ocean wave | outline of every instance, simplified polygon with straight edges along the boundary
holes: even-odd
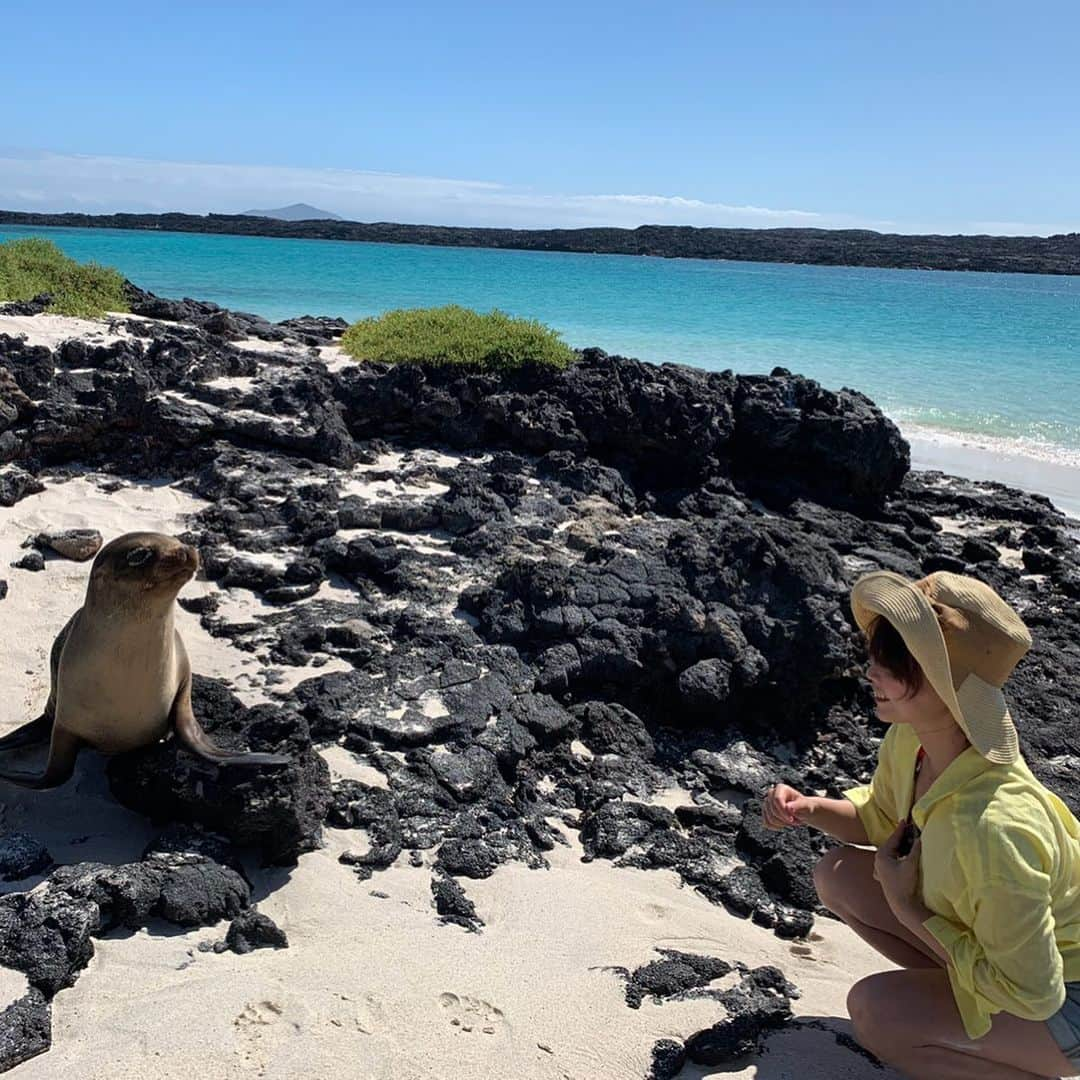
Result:
[[[986,433],[959,432],[907,421],[898,415],[890,415],[905,437],[921,439],[945,448],[962,448],[1000,456],[1017,457],[1068,468],[1080,469],[1080,449],[1063,445],[1032,436],[1009,436]]]

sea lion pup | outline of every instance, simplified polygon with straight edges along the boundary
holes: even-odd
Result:
[[[267,765],[288,763],[289,758],[279,754],[230,751],[214,744],[193,714],[191,698],[192,674],[188,655],[174,624],[175,596],[199,569],[197,549],[159,533],[127,533],[104,546],[93,562],[85,602],[57,636],[51,651],[51,692],[43,715],[0,740],[0,751],[49,741],[49,758],[40,776],[0,770],[0,778],[31,788],[54,788],[71,777],[78,751],[86,745],[106,754],[126,751],[156,743],[172,730],[186,749],[215,764]]]

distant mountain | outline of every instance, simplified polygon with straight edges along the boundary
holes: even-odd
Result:
[[[304,203],[298,203],[275,209],[256,209],[244,211],[242,216],[262,217],[287,221],[324,220],[343,220],[340,216]]]

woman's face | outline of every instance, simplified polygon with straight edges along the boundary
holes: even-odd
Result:
[[[925,677],[919,689],[915,694],[911,694],[908,686],[876,661],[871,659],[867,673],[874,692],[876,711],[880,720],[887,723],[906,723],[934,718],[944,713],[951,717],[948,708]]]

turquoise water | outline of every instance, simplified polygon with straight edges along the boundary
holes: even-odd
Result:
[[[48,236],[73,257],[114,265],[139,285],[163,296],[192,296],[277,319],[307,313],[361,317],[397,307],[458,303],[484,310],[494,307],[551,323],[575,346],[590,345],[656,362],[675,361],[709,369],[764,372],[781,365],[834,387],[851,386],[866,392],[906,427],[980,436],[1037,456],[1080,463],[1080,277],[889,270],[664,259],[110,230],[48,229],[0,226],[0,239],[36,234]]]

